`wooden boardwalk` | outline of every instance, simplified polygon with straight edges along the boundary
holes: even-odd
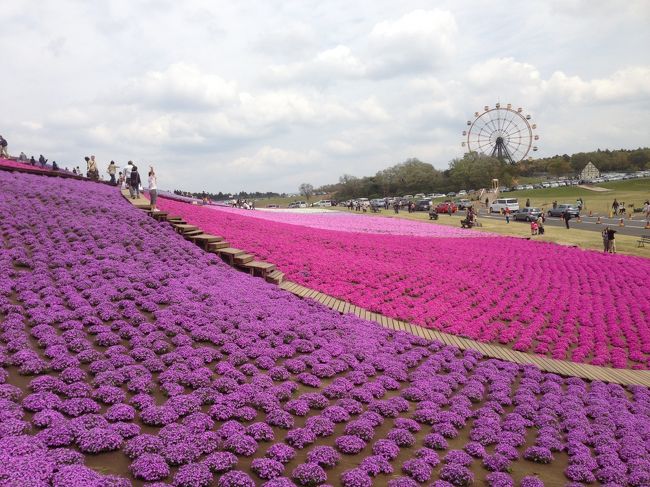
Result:
[[[283,281],[281,277],[276,280],[267,277],[267,281],[276,283],[282,289],[302,298],[307,298],[315,300],[328,307],[343,314],[351,313],[365,320],[373,321],[387,328],[412,334],[430,340],[437,340],[447,345],[454,346],[462,350],[469,349],[475,350],[481,353],[486,357],[498,359],[521,364],[531,364],[536,366],[541,370],[569,377],[577,377],[592,381],[599,381],[624,385],[638,385],[650,387],[650,371],[644,371],[624,369],[616,369],[553,359],[530,353],[516,351],[502,345],[486,343],[426,328],[371,312],[360,307],[290,281]],[[143,209],[149,209],[149,201],[143,198],[131,199],[126,191],[122,191],[123,196],[136,207]],[[273,272],[278,273],[272,264],[266,264],[272,266]],[[227,249],[238,251],[245,255],[243,251],[236,249]]]
[[[300,297],[313,299],[334,310],[343,313],[351,313],[363,319],[376,322],[383,326],[394,330],[407,332],[426,339],[436,340],[463,350],[470,349],[478,351],[487,357],[494,358],[521,364],[532,364],[544,371],[555,373],[560,375],[577,377],[593,381],[600,381],[625,385],[639,385],[650,387],[650,371],[642,371],[602,367],[548,358],[534,354],[521,352],[496,344],[485,343],[437,331],[374,313],[349,303],[290,281],[285,281],[280,284],[281,288]]]

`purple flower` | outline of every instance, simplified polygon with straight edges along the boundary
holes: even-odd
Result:
[[[266,480],[275,478],[279,477],[283,474],[284,470],[284,466],[281,462],[267,458],[257,458],[252,461],[251,466],[251,470],[257,475],[261,478]]]
[[[502,472],[507,471],[510,467],[511,461],[503,455],[497,454],[487,455],[483,458],[483,466],[488,470],[494,472]]]
[[[394,428],[389,431],[387,435],[387,439],[391,440],[401,447],[409,447],[415,445],[415,439],[414,435],[405,429],[398,428]]]
[[[165,460],[161,455],[152,453],[144,453],[131,463],[130,469],[134,477],[141,480],[150,481],[155,481],[163,479],[170,475],[170,470]]]
[[[220,477],[217,483],[217,487],[255,487],[255,483],[252,478],[245,473],[241,471],[235,470],[226,473]]]
[[[323,468],[317,464],[313,463],[304,463],[297,466],[292,473],[292,479],[301,486],[314,487],[324,483],[327,479],[327,475]]]
[[[251,456],[257,451],[258,445],[256,441],[252,437],[242,434],[236,434],[227,439],[224,445],[225,449],[229,451],[238,455],[247,456]]]
[[[342,473],[340,478],[342,487],[372,487],[373,482],[371,478],[363,469],[359,468],[348,470]]]
[[[436,451],[425,447],[419,449],[415,452],[415,456],[428,464],[434,468],[440,463],[439,457]]]
[[[414,480],[410,478],[406,477],[398,477],[393,479],[388,482],[388,487],[418,487],[418,483]]]
[[[212,482],[213,478],[212,474],[206,465],[199,463],[190,463],[192,464],[183,465],[174,476],[173,483],[174,487],[207,487]]]
[[[340,454],[333,448],[329,446],[318,446],[313,449],[307,454],[307,458],[308,462],[318,464],[326,468],[330,468],[335,466],[339,462],[340,458]]]
[[[447,440],[441,435],[437,433],[429,433],[424,438],[424,444],[426,447],[438,450],[443,450],[447,449],[448,445]]]
[[[532,461],[538,463],[547,464],[553,461],[553,457],[552,453],[548,448],[538,447],[533,446],[526,449],[524,453],[524,459]]]
[[[274,434],[272,428],[268,424],[259,422],[249,425],[246,429],[246,434],[252,437],[257,441],[274,441]]]
[[[278,461],[284,464],[288,463],[295,457],[296,453],[295,449],[285,444],[279,443],[271,446],[267,451],[265,455],[267,457]]]
[[[366,444],[362,439],[356,436],[344,435],[339,437],[335,440],[335,444],[338,450],[345,454],[352,455],[356,454],[365,448]]]
[[[390,461],[394,460],[399,455],[400,449],[398,445],[394,441],[383,439],[374,443],[372,449],[373,454],[381,456],[385,458]]]
[[[310,429],[316,436],[321,437],[327,437],[332,435],[334,431],[335,425],[331,420],[324,416],[320,415],[307,418],[306,424],[306,428]]]
[[[124,453],[130,458],[136,458],[146,453],[159,453],[163,448],[163,442],[156,436],[146,434],[142,434],[131,439],[125,444]]]
[[[312,430],[307,428],[296,428],[298,429],[290,430],[287,434],[285,440],[288,444],[298,449],[302,449],[311,444],[316,440],[316,436]]]
[[[487,475],[486,479],[490,487],[514,487],[514,482],[512,478],[509,474],[501,472],[494,472]]]
[[[432,468],[426,461],[414,459],[405,461],[402,465],[402,471],[418,482],[422,483],[427,481],[431,476],[432,472]]]
[[[445,464],[442,468],[439,473],[440,478],[458,487],[464,487],[473,483],[474,479],[474,475],[468,468],[458,464]]]
[[[96,427],[98,428],[92,428],[80,435],[78,443],[79,449],[84,453],[90,453],[94,454],[111,451],[119,449],[123,441],[121,436],[113,430],[106,428]]]
[[[521,480],[520,487],[544,487],[544,483],[538,478],[534,476],[526,476]]]
[[[238,461],[237,457],[233,454],[229,452],[215,452],[208,455],[202,462],[212,471],[216,473],[223,473],[232,470],[236,466]]]

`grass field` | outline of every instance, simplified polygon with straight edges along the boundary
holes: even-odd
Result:
[[[626,206],[633,204],[635,208],[642,208],[645,200],[650,198],[650,178],[639,179],[602,183],[596,186],[609,191],[594,191],[574,186],[509,192],[502,193],[502,197],[511,197],[518,198],[521,205],[525,204],[526,199],[530,198],[532,206],[546,209],[552,206],[553,201],[557,200],[558,204],[565,203],[575,204],[578,197],[581,197],[585,204],[584,211],[591,211],[595,214],[605,215],[609,213],[612,204],[615,198],[620,202],[624,202]]]

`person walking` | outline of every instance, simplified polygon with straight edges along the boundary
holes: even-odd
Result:
[[[120,171],[118,177],[118,184],[120,188],[120,190],[123,190],[127,188],[126,181],[123,172]]]
[[[8,146],[8,143],[6,139],[1,135],[0,136],[0,157],[9,158],[7,146]]]
[[[140,191],[141,179],[138,170],[137,166],[132,164],[131,168],[129,185],[133,190],[134,196],[131,197],[134,199],[140,198]]]
[[[509,224],[510,220],[510,208],[508,207],[506,207],[504,211],[505,215],[506,223]]]
[[[528,208],[530,207],[530,200],[528,197],[526,201],[525,207]]]
[[[97,163],[94,155],[90,155],[90,159],[88,162],[88,173],[90,178],[96,181],[100,180],[99,179],[99,172],[97,167]]]
[[[618,214],[619,204],[616,198],[615,198],[613,202],[612,207],[613,215],[617,215]]]
[[[646,219],[645,228],[650,228],[650,200],[646,200],[644,204],[643,210]]]
[[[485,202],[485,207],[488,208],[489,204],[489,197],[486,197]]]
[[[110,178],[110,184],[115,185],[116,183],[116,178],[115,176],[117,171],[117,167],[114,161],[112,159],[109,165],[108,164],[107,173],[109,174]]]
[[[616,232],[617,231],[609,227],[607,227],[607,231],[608,249],[609,253],[616,253],[615,234]]]
[[[46,162],[47,164],[47,160],[41,153],[38,161],[42,168],[45,168]]]
[[[563,213],[563,219],[565,223],[566,228],[568,229],[570,228],[569,223],[571,216],[568,210]]]
[[[134,166],[132,161],[128,161],[127,165],[124,172],[125,182],[127,187],[129,191],[130,196],[133,200],[135,197],[135,193],[133,188],[132,188],[130,183],[131,179],[131,173]]]
[[[537,219],[538,233],[539,235],[543,235],[545,231],[544,226],[544,215],[542,214],[540,214]]]
[[[608,236],[609,226],[607,226],[602,230],[601,234],[603,241],[604,254],[605,253],[607,253],[609,248],[609,241]]]
[[[156,206],[157,198],[157,181],[153,166],[150,166],[148,177],[148,185],[149,193],[150,197],[151,211],[159,211]]]

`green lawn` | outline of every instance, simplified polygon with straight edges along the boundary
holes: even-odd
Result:
[[[631,204],[636,208],[642,208],[645,200],[650,198],[650,179],[646,178],[597,184],[597,187],[607,189],[608,191],[597,192],[575,186],[530,190],[503,193],[499,196],[518,198],[521,205],[525,204],[527,198],[530,198],[531,206],[545,208],[551,207],[554,200],[560,204],[565,203],[575,204],[578,197],[581,197],[585,204],[585,210],[598,214],[604,215],[608,213],[614,200],[625,203],[626,207]]]

